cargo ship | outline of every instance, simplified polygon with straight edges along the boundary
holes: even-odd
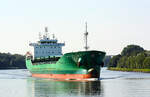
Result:
[[[104,64],[103,60],[105,56],[105,52],[93,50],[88,50],[89,47],[87,45],[87,34],[88,36],[87,27],[87,23],[86,26],[86,32],[84,33],[85,37],[85,51],[72,52],[68,53],[62,54],[62,47],[65,46],[65,43],[59,43],[58,41],[53,34],[51,39],[48,35],[48,29],[46,26],[45,31],[45,32],[43,36],[39,35],[39,41],[35,43],[30,43],[29,45],[33,47],[34,52],[32,55],[30,51],[26,53],[26,65],[27,69],[31,72],[33,78],[34,77],[44,78],[61,79],[81,79],[96,78],[100,78],[100,72],[101,68]]]

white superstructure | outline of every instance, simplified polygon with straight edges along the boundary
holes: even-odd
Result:
[[[39,36],[40,40],[36,43],[30,43],[29,45],[34,47],[34,58],[38,58],[49,57],[54,57],[52,56],[58,57],[62,56],[62,46],[66,45],[64,44],[66,43],[58,43],[58,41],[55,37],[53,33],[53,37],[51,40],[48,36],[48,30],[46,26],[45,29],[45,33],[42,38],[40,34]]]

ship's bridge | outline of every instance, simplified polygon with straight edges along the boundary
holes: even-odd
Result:
[[[56,39],[51,39],[47,38],[46,40],[44,39],[42,39],[38,42],[41,43],[57,43],[58,40]]]
[[[62,56],[62,46],[65,46],[65,43],[58,43],[58,41],[53,35],[53,39],[50,39],[47,35],[47,30],[45,34],[46,35],[43,35],[42,39],[40,36],[40,40],[36,43],[30,43],[29,45],[34,47],[34,58],[41,58],[45,57],[43,58],[50,57],[55,57],[53,56],[58,57]]]

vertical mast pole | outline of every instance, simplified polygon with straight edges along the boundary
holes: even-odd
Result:
[[[87,29],[87,21],[85,24],[85,31],[84,35],[85,39],[85,47],[84,47],[86,51],[87,51],[89,47],[88,48],[87,42],[87,38],[88,34]]]
[[[42,39],[41,34],[41,32],[39,32],[39,40],[41,40]]]
[[[48,29],[49,28],[45,27],[45,37],[48,38]]]

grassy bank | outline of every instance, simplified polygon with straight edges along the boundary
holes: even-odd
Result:
[[[108,70],[118,71],[122,71],[133,72],[139,72],[150,73],[150,69],[136,69],[124,68],[119,68],[109,67]]]

